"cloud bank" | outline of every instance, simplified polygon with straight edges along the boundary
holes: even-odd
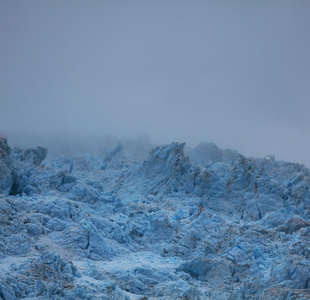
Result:
[[[234,148],[248,156],[262,156],[273,154],[279,159],[300,162],[310,166],[309,118],[310,38],[309,2],[263,1],[258,2],[228,1],[215,2],[199,1],[190,2],[184,1],[94,1],[90,3],[82,1],[54,1],[50,2],[30,0],[26,2],[2,1],[0,15],[1,52],[0,57],[0,134],[13,135],[13,133],[38,135],[63,134],[100,136],[110,134],[125,138],[148,134],[154,143],[167,143],[173,140],[184,141],[193,147],[201,141],[211,141],[223,148]]]

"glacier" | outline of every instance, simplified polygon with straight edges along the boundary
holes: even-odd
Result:
[[[49,156],[43,147],[25,149],[11,148],[5,139],[0,139],[0,299],[6,300],[21,299],[163,299],[310,299],[310,196],[309,192],[310,170],[303,165],[276,160],[271,156],[263,158],[248,158],[233,150],[222,150],[212,143],[202,143],[193,149],[186,148],[184,144],[175,142],[150,149],[137,144],[116,143],[113,147],[98,154],[83,154],[66,157],[61,155]]]

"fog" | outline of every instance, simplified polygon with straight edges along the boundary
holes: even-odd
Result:
[[[193,147],[201,141],[212,141],[222,148],[232,148],[248,156],[263,157],[270,154],[279,159],[303,163],[310,167],[309,115],[310,107],[310,1],[304,1],[134,1],[52,1],[32,0],[22,1],[0,0],[0,7],[0,133],[17,143],[20,137],[39,144],[40,138],[58,135],[71,136],[91,136],[114,135],[120,138],[131,138],[142,135],[149,135],[152,143],[186,142]]]

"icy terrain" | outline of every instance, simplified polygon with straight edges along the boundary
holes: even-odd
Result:
[[[184,144],[175,143],[155,148],[149,152],[133,147],[129,148],[121,144],[99,155],[82,155],[68,158],[62,156],[46,158],[47,150],[40,147],[24,150],[10,148],[4,138],[0,140],[0,299],[144,299],[310,299],[310,221],[309,217],[310,199],[309,195],[310,171],[302,165],[275,160],[271,157],[260,159],[247,158],[232,150],[221,150],[212,144],[202,144],[184,154]]]

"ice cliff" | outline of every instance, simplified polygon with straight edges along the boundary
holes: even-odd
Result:
[[[23,299],[200,299],[310,299],[310,197],[309,193],[310,171],[305,166],[276,160],[272,157],[257,159],[245,157],[232,150],[221,150],[213,144],[205,143],[184,152],[184,144],[175,143],[155,148],[145,155],[137,155],[123,145],[118,144],[103,157],[92,155],[46,157],[47,149],[40,147],[24,150],[9,147],[6,140],[0,138],[0,300]]]

